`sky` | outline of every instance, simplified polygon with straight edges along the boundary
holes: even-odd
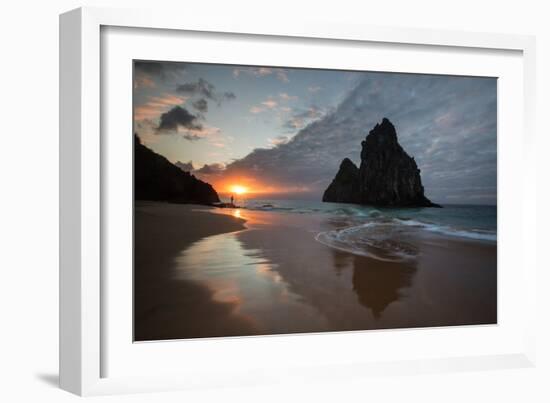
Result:
[[[134,129],[144,144],[183,169],[212,184],[220,194],[231,193],[237,185],[247,190],[251,196],[267,198],[319,199],[336,174],[341,160],[347,157],[360,166],[361,142],[376,123],[387,117],[396,127],[398,140],[408,154],[414,157],[420,169],[426,196],[434,202],[452,204],[496,204],[497,182],[497,79],[491,78],[373,72],[364,72],[164,62],[135,61],[134,66]]]

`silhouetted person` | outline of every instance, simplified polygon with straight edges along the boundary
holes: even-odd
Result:
[[[234,205],[234,197],[235,196],[231,195],[231,205]]]

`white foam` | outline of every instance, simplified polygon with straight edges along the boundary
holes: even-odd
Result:
[[[438,233],[449,236],[488,241],[497,242],[497,236],[495,232],[480,230],[468,230],[456,229],[451,227],[412,220],[408,220],[394,219],[395,222],[402,225],[420,228],[427,231]]]
[[[396,262],[413,259],[417,256],[416,248],[409,244],[401,241],[393,240],[391,234],[377,234],[371,231],[377,227],[384,225],[389,225],[386,223],[370,222],[357,226],[349,227],[339,230],[328,231],[320,233],[314,238],[319,242],[333,248],[354,254],[374,258],[379,260]],[[383,252],[383,255],[376,252],[377,250]]]
[[[393,219],[391,220],[375,220],[359,225],[318,233],[314,238],[319,242],[333,248],[354,254],[386,261],[401,261],[413,259],[417,256],[417,250],[415,246],[401,239],[411,235],[411,231],[427,231],[449,236],[477,240],[496,242],[496,233],[480,230],[469,230],[455,229],[450,227],[412,220]],[[377,254],[376,250],[382,251],[384,256]]]

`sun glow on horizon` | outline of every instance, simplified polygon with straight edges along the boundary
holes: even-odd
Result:
[[[238,185],[234,185],[230,187],[230,191],[238,195],[240,195],[244,194],[248,192],[248,190],[246,187]]]
[[[218,180],[211,180],[207,177],[202,177],[200,178],[212,184],[219,193],[225,197],[235,196],[238,197],[256,197],[258,196],[269,197],[269,195],[294,194],[308,192],[312,191],[308,186],[291,186],[289,187],[278,184],[268,185],[254,180],[246,179],[238,181],[231,178]]]

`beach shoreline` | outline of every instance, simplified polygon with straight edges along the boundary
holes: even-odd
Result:
[[[160,340],[210,336],[214,331],[234,335],[253,330],[250,324],[240,318],[233,318],[231,314],[231,305],[212,302],[211,291],[197,283],[173,279],[173,260],[181,250],[204,237],[237,231],[245,229],[244,219],[207,213],[214,208],[200,205],[142,201],[136,201],[134,221],[134,341]]]
[[[335,249],[315,240],[317,234],[342,226],[336,220],[322,216],[240,209],[215,209],[202,206],[147,202],[136,202],[135,229],[135,341],[272,334],[484,324],[496,324],[496,243],[475,242],[431,234],[412,239],[419,253],[414,260],[398,262],[384,261]]]

